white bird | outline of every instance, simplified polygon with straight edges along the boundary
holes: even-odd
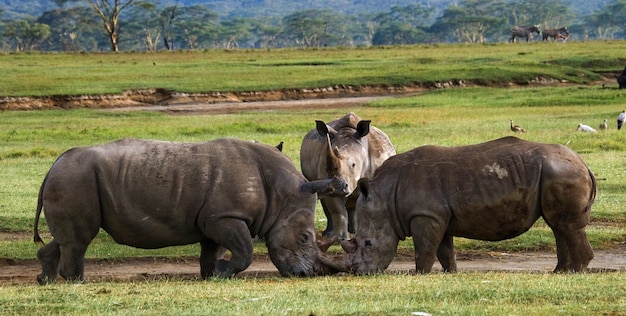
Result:
[[[599,125],[599,129],[604,130],[606,130],[608,127],[608,123],[607,119],[605,119],[602,121],[604,122]]]
[[[511,118],[510,123],[510,127],[511,131],[516,132],[520,132],[525,133],[526,131],[525,129],[520,126],[514,124],[513,120]]]
[[[592,133],[596,133],[597,131],[591,127],[587,125],[585,125],[581,123],[579,123],[578,126],[577,131],[587,132]]]

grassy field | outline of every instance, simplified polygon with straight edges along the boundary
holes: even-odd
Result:
[[[172,76],[170,89],[192,91],[207,91],[271,89],[288,86],[289,72],[295,72],[292,85],[311,87],[334,82],[337,72],[363,81],[367,72],[376,84],[392,84],[405,75],[412,83],[419,74],[423,83],[449,80],[453,70],[466,69],[465,78],[497,83],[498,68],[515,67],[509,60],[524,60],[527,66],[517,68],[515,78],[533,78],[540,74],[559,73],[558,79],[579,80],[582,85],[497,88],[490,87],[434,90],[412,97],[387,99],[363,107],[298,111],[251,112],[216,116],[173,116],[141,112],[116,113],[92,110],[0,112],[0,231],[25,235],[17,240],[0,240],[0,257],[17,260],[34,258],[37,249],[30,237],[38,187],[54,159],[68,148],[106,142],[126,137],[181,141],[202,141],[223,137],[252,139],[271,144],[285,141],[285,153],[299,166],[299,148],[302,138],[318,118],[327,121],[352,111],[387,132],[400,153],[424,144],[457,145],[473,144],[512,134],[509,129],[509,118],[529,130],[518,137],[535,141],[566,144],[580,154],[599,179],[599,192],[588,233],[594,249],[612,248],[626,241],[626,135],[615,128],[615,117],[626,108],[626,93],[614,88],[588,84],[587,80],[600,78],[592,71],[611,71],[623,68],[619,50],[624,51],[625,42],[512,45],[461,45],[339,50],[234,51],[180,52],[157,54],[78,54],[71,57],[76,65],[101,64],[93,73],[115,73],[116,66],[149,63],[145,68],[171,62],[173,76],[195,68],[186,63],[194,56],[204,57],[199,68],[233,63],[240,84],[230,83],[222,72],[204,81],[194,72],[186,85]],[[367,277],[346,276],[303,279],[257,278],[187,282],[167,281],[140,283],[91,283],[82,285],[22,286],[0,286],[0,314],[9,314],[245,314],[391,314],[406,315],[416,311],[440,315],[511,315],[594,314],[623,315],[626,310],[625,272],[570,275],[519,273],[462,273],[454,275],[435,274],[426,276],[386,275]],[[6,54],[0,61],[0,67],[13,70],[0,79],[0,95],[29,95],[107,93],[138,87],[166,87],[168,79],[141,75],[126,83],[95,75],[77,79],[78,72],[63,54]],[[459,251],[483,251],[554,250],[554,239],[549,229],[540,221],[529,232],[517,238],[497,243],[456,239]],[[87,251],[90,258],[121,258],[131,256],[198,256],[198,246],[175,247],[148,251],[116,245],[102,232]],[[245,75],[245,68],[286,70],[258,84]],[[575,132],[578,122],[596,127],[605,117],[610,123],[609,130],[595,134]],[[397,67],[384,75],[392,60],[412,60],[417,60],[409,68],[422,65],[424,72]],[[27,74],[38,65],[44,68],[40,91]],[[309,72],[323,78],[306,81],[302,69],[320,70]],[[326,224],[318,207],[318,230]],[[281,67],[249,67],[254,63]],[[64,88],[61,78],[77,89]],[[485,61],[485,68],[475,67],[480,59]],[[264,245],[258,244],[256,252],[265,252]],[[400,246],[412,250],[409,240]],[[177,63],[172,56],[187,56]],[[337,71],[336,64],[351,66]],[[453,62],[455,58],[475,63]],[[22,66],[9,61],[19,59]],[[46,231],[45,220],[39,229]],[[571,72],[571,77],[559,77]]]
[[[68,53],[5,53],[0,56],[0,68],[3,74],[0,78],[0,96],[32,96],[118,93],[130,89],[161,88],[184,92],[239,91],[323,87],[338,85],[381,85],[431,84],[452,80],[460,80],[482,84],[513,82],[524,84],[539,77],[560,79],[578,83],[586,83],[600,78],[596,72],[620,72],[626,63],[624,52],[626,45],[625,41],[595,41],[591,42],[463,45],[453,44],[360,48],[247,50],[167,51],[152,53],[104,53],[100,54]]]

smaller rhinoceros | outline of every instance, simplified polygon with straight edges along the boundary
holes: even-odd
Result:
[[[316,121],[316,128],[308,132],[303,139],[300,152],[301,168],[305,177],[310,180],[318,180],[332,178],[342,178],[347,182],[349,191],[355,190],[359,178],[373,176],[375,170],[388,158],[395,154],[394,146],[388,136],[381,130],[374,126],[370,125],[370,120],[363,120],[357,115],[351,112],[326,124],[321,120]],[[320,199],[327,221],[327,227],[322,235],[329,237],[349,238],[349,232],[354,232],[354,225],[355,219],[353,209],[347,206],[345,197],[337,197],[325,196]]]
[[[593,252],[586,236],[585,227],[589,223],[591,208],[596,196],[597,187],[595,177],[580,157],[570,149],[561,145],[530,142],[513,137],[507,137],[477,145],[453,147],[423,146],[390,158],[378,168],[372,180],[363,179],[359,181],[356,209],[358,218],[356,235],[353,239],[341,241],[347,253],[347,270],[361,274],[375,273],[386,269],[396,254],[398,242],[408,237],[413,237],[417,273],[429,273],[437,257],[444,271],[455,272],[457,268],[453,240],[454,236],[480,240],[495,241],[513,238],[529,230],[535,221],[541,217],[553,231],[556,241],[558,263],[554,271],[583,271],[593,257]]]
[[[43,271],[37,278],[40,284],[53,282],[59,274],[69,281],[84,281],[84,256],[89,244],[102,227],[118,243],[140,248],[150,249],[197,243],[201,244],[200,267],[201,277],[217,276],[228,277],[246,269],[251,263],[253,255],[252,237],[265,238],[270,258],[282,275],[305,276],[337,272],[333,260],[317,247],[314,223],[317,194],[347,194],[347,185],[340,180],[307,181],[288,157],[272,146],[233,139],[220,139],[202,143],[181,143],[126,139],[102,145],[70,149],[59,157],[48,172],[40,188],[34,227],[34,241],[43,243],[38,232],[38,223],[42,208],[51,233],[54,239],[37,252]],[[230,260],[222,259],[227,249],[231,252]]]

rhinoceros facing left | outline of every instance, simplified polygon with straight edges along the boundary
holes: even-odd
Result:
[[[372,180],[363,179],[359,181],[356,209],[358,219],[355,239],[342,241],[342,246],[347,252],[347,269],[357,273],[374,273],[386,269],[395,256],[399,240],[412,236],[415,250],[416,272],[429,273],[437,257],[445,271],[455,272],[457,268],[453,240],[454,236],[491,241],[509,239],[526,232],[540,216],[553,231],[556,241],[558,263],[554,271],[583,271],[594,256],[584,230],[590,219],[591,207],[595,199],[597,187],[593,174],[578,155],[565,146],[530,142],[513,137],[506,137],[482,144],[458,147],[423,146],[389,158],[376,172]]]
[[[37,278],[41,285],[54,281],[58,273],[67,280],[83,281],[85,251],[101,226],[118,243],[140,248],[150,249],[196,243],[201,243],[200,265],[202,277],[215,276],[231,276],[247,268],[252,260],[253,251],[252,236],[264,237],[270,257],[282,275],[304,275],[327,274],[334,272],[333,261],[317,248],[314,224],[316,194],[347,194],[347,185],[340,180],[307,181],[288,158],[273,146],[231,139],[223,139],[200,143],[177,143],[127,139],[103,145],[70,149],[59,157],[48,172],[40,189],[34,228],[34,242],[42,242],[38,232],[38,223],[42,208],[51,233],[54,239],[37,252],[43,271]],[[231,252],[231,260],[222,259],[226,249]]]

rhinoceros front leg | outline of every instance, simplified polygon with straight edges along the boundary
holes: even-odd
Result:
[[[416,272],[419,273],[430,273],[435,261],[446,230],[445,221],[431,216],[416,216],[411,220],[410,229],[413,240],[415,252]],[[449,269],[452,267],[448,259],[444,258],[450,255],[448,254],[442,257],[444,261],[448,260],[447,264]],[[442,254],[446,251],[442,250]]]
[[[324,212],[327,218],[327,227],[322,236],[331,238],[336,237],[340,239],[349,239],[348,226],[348,213],[346,209],[344,198],[336,197],[323,197],[321,201]]]
[[[218,259],[215,269],[209,269],[213,271],[213,275],[219,277],[231,277],[244,270],[252,264],[253,252],[253,244],[249,229],[244,221],[236,219],[222,219],[218,221],[203,225],[202,229],[205,235],[217,245],[220,245],[212,248],[203,249],[204,259],[201,255],[201,263],[204,264],[214,258],[218,258],[220,251],[220,247],[227,249],[231,252],[231,256],[230,260]],[[209,274],[208,270],[210,267],[206,266],[203,271],[201,267],[201,273]]]
[[[216,268],[218,260],[223,258],[224,254],[225,256],[226,249],[218,244],[210,240],[200,242],[201,246],[200,264],[201,270],[201,278],[205,279],[212,276],[217,272]]]

